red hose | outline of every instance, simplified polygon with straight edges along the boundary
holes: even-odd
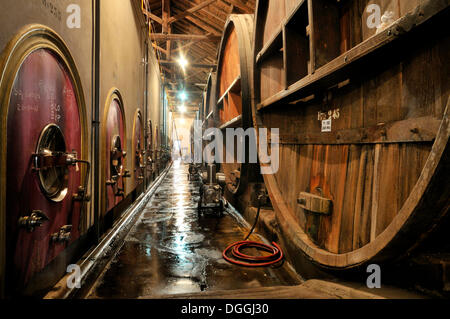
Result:
[[[275,264],[279,262],[284,258],[283,253],[280,247],[274,242],[272,242],[273,246],[253,241],[239,241],[228,246],[223,252],[223,258],[229,262],[237,265],[249,267],[262,267],[269,266]],[[254,248],[272,253],[271,255],[265,256],[252,256],[244,254],[241,249]],[[228,257],[228,254],[231,249],[232,258]]]

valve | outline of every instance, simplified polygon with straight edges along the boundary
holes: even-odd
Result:
[[[29,232],[33,232],[36,227],[41,227],[44,222],[49,221],[48,217],[45,213],[40,210],[33,210],[30,216],[26,216],[22,217],[19,218],[18,223],[19,227],[26,228]]]
[[[115,194],[116,197],[120,197],[124,198],[125,197],[124,190],[123,188],[119,188],[119,186]]]
[[[90,202],[91,198],[91,195],[86,193],[88,192],[86,190],[83,186],[79,186],[78,191],[77,193],[73,194],[73,199],[74,201],[83,202]]]
[[[70,241],[71,235],[72,225],[66,225],[62,227],[58,230],[60,231],[51,235],[51,242],[56,243],[67,243]]]

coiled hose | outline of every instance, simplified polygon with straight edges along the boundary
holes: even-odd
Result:
[[[282,249],[274,242],[270,245],[258,242],[248,240],[256,227],[259,218],[261,206],[261,199],[259,198],[258,208],[254,223],[251,229],[243,241],[236,242],[227,247],[223,252],[223,258],[229,262],[240,266],[251,267],[264,267],[276,264],[281,261],[284,257]],[[270,255],[262,256],[251,256],[243,253],[242,250],[249,248],[255,248],[259,250],[271,253]]]

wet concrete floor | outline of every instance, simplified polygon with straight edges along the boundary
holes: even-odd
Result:
[[[138,298],[144,296],[150,296],[193,293],[205,291],[228,290],[300,284],[300,279],[292,273],[291,268],[286,264],[277,267],[257,268],[246,268],[230,264],[222,258],[222,252],[229,244],[243,239],[249,230],[249,226],[232,207],[228,208],[223,217],[218,217],[211,213],[199,218],[197,211],[197,203],[199,196],[199,182],[189,182],[187,177],[188,169],[186,165],[175,162],[160,186],[125,239],[125,243],[89,293],[88,298]],[[252,235],[251,240],[263,240],[258,234]]]

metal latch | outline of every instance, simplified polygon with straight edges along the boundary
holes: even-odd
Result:
[[[67,243],[70,241],[71,235],[72,225],[66,225],[62,227],[61,228],[58,233],[55,233],[51,235],[51,241],[54,243]]]
[[[18,223],[19,227],[21,227],[26,228],[29,232],[33,232],[36,227],[40,227],[43,223],[49,220],[48,216],[43,212],[40,210],[33,210],[30,216],[26,216],[22,217],[19,218]]]
[[[327,215],[331,214],[332,210],[332,200],[319,196],[305,192],[301,192],[297,201],[300,206],[304,209],[318,214],[323,214]]]
[[[78,192],[73,194],[73,199],[74,201],[83,202],[88,202],[91,200],[91,196],[89,194],[88,195],[86,190],[83,186],[79,186],[78,191]]]

